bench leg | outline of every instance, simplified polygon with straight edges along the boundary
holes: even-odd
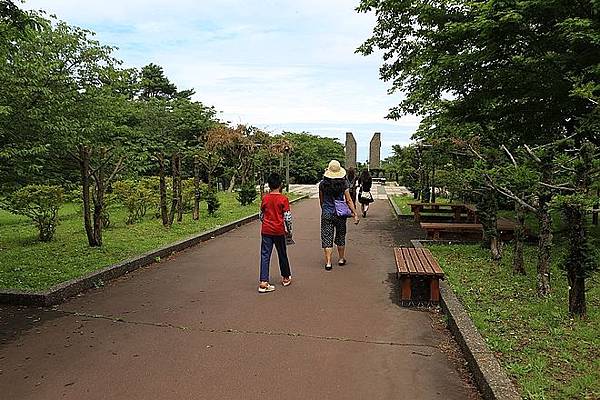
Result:
[[[440,231],[437,230],[433,232],[433,239],[435,240],[439,240],[440,238]]]
[[[411,284],[411,278],[405,275],[400,278],[401,290],[401,296],[400,296],[402,301],[408,301],[412,299]]]
[[[430,301],[433,302],[439,303],[440,298],[439,279],[437,278],[432,278],[430,281]]]
[[[460,222],[461,218],[461,210],[459,209],[455,209],[454,214],[454,221],[456,222]]]

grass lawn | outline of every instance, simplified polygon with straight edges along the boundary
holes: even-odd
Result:
[[[408,204],[410,203],[419,202],[419,200],[415,200],[412,195],[395,195],[391,196],[393,201],[399,208],[402,215],[412,215],[411,208]],[[449,203],[448,199],[441,197],[436,197],[436,203],[446,204]],[[434,214],[428,213],[427,215],[436,215]],[[439,214],[442,215],[448,215],[446,214]]]
[[[30,220],[0,210],[0,288],[26,291],[46,289],[56,284],[72,279],[162,246],[253,214],[258,211],[258,199],[254,204],[243,207],[239,205],[234,194],[219,193],[221,207],[214,217],[208,217],[206,209],[206,203],[202,203],[201,217],[199,221],[193,221],[190,214],[186,214],[182,223],[176,223],[169,229],[164,228],[159,220],[150,215],[134,225],[125,225],[127,211],[122,208],[111,209],[111,226],[103,234],[104,244],[102,248],[90,248],[87,244],[82,218],[76,205],[67,204],[60,211],[60,222],[54,240],[48,243],[41,243],[36,240],[37,232]],[[290,199],[298,197],[290,194]]]
[[[594,279],[589,279],[587,296],[588,316],[586,320],[570,319],[568,315],[568,290],[566,276],[559,268],[559,261],[564,252],[558,249],[554,253],[551,273],[552,293],[548,299],[541,299],[536,296],[535,266],[536,260],[536,249],[532,246],[526,248],[527,277],[514,276],[511,271],[512,250],[507,245],[505,256],[500,263],[491,262],[488,252],[477,245],[436,246],[429,246],[446,273],[448,280],[491,349],[497,354],[501,363],[516,382],[524,399],[600,399],[600,281],[600,273],[596,273]]]

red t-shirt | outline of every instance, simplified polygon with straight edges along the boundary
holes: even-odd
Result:
[[[290,211],[289,201],[288,201],[287,197],[280,193],[269,193],[264,196],[262,200],[261,209],[263,213],[263,219],[261,231],[261,234],[277,236],[285,235],[284,216],[284,212]]]

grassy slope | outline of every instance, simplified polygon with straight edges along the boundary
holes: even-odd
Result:
[[[111,226],[104,231],[104,247],[92,249],[88,247],[81,216],[77,211],[77,207],[71,204],[66,205],[60,210],[61,221],[54,239],[51,243],[41,243],[36,240],[37,232],[28,219],[0,211],[0,288],[23,290],[41,290],[148,251],[255,213],[258,207],[257,203],[243,207],[239,205],[234,194],[220,193],[221,208],[214,217],[208,217],[204,202],[200,221],[193,221],[190,215],[184,215],[184,222],[180,224],[176,223],[169,229],[164,228],[157,219],[147,216],[137,224],[126,226],[126,211],[122,209],[111,210]]]
[[[583,399],[600,398],[600,285],[598,281],[600,273],[588,281],[588,316],[586,320],[570,319],[567,310],[568,287],[564,272],[559,269],[560,260],[564,255],[564,249],[557,249],[553,255],[551,275],[553,290],[549,299],[537,298],[535,277],[536,249],[532,246],[526,248],[527,277],[514,276],[511,271],[512,250],[507,247],[505,256],[501,263],[491,262],[487,252],[477,245],[455,245],[451,246],[431,246],[432,251],[446,272],[449,281],[492,350],[497,353],[502,364],[518,384],[525,399]],[[596,238],[600,232],[595,229]]]

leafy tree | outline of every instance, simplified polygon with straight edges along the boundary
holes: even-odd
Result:
[[[208,209],[208,214],[212,216],[217,212],[220,207],[220,202],[217,196],[216,192],[214,188],[209,186],[204,195],[204,198],[207,203]]]
[[[255,201],[257,197],[257,193],[255,183],[249,182],[242,185],[238,194],[237,199],[242,206],[245,206],[251,204]]]
[[[484,178],[502,161],[497,154],[502,145],[511,151],[525,145],[542,147],[547,144],[577,134],[597,141],[597,133],[588,128],[598,119],[589,117],[598,113],[594,98],[599,72],[600,48],[598,38],[598,3],[592,0],[576,2],[518,1],[458,1],[432,2],[426,1],[400,2],[389,0],[363,0],[358,8],[360,12],[376,11],[377,21],[373,36],[358,49],[364,54],[371,54],[377,48],[384,51],[384,64],[381,70],[381,78],[392,83],[392,91],[403,90],[407,98],[390,111],[390,118],[397,118],[408,111],[437,119],[436,127],[452,127],[471,126],[474,132],[458,129],[454,135],[466,141],[477,138],[482,146],[477,153],[483,164],[480,169],[482,188],[486,186]],[[550,289],[548,269],[552,236],[549,204],[554,193],[548,185],[552,186],[552,161],[556,156],[544,150],[542,156],[536,156],[536,167],[543,185],[538,185],[536,213],[540,222],[539,259],[538,263],[539,293],[546,296]]]
[[[73,27],[61,22],[44,20],[35,14],[37,20],[43,21],[39,30],[32,30],[24,37],[15,39],[17,50],[13,52],[11,61],[0,65],[0,74],[5,84],[0,89],[1,103],[10,105],[0,115],[0,157],[3,161],[0,173],[4,188],[11,189],[33,181],[58,182],[73,179],[79,171],[83,192],[84,223],[90,246],[102,245],[102,221],[104,213],[104,195],[107,187],[125,165],[126,158],[122,150],[126,148],[128,98],[132,92],[129,86],[131,71],[118,69],[119,61],[112,57],[113,49],[91,39],[89,31]]]
[[[322,177],[325,170],[330,160],[335,159],[343,161],[345,157],[344,148],[342,144],[336,139],[317,136],[304,132],[300,133],[284,132],[282,137],[290,143],[294,150],[290,154],[290,177],[296,183],[301,183],[310,184],[318,182]]]
[[[214,108],[205,107],[201,102],[194,102],[189,99],[193,91],[178,91],[175,85],[171,83],[165,75],[161,67],[152,64],[143,68],[141,76],[139,101],[137,102],[139,125],[142,135],[142,152],[148,160],[152,159],[157,162],[160,181],[160,202],[161,218],[164,226],[171,226],[177,217],[177,221],[181,221],[183,215],[182,200],[183,192],[182,183],[183,161],[189,155],[196,155],[206,137],[206,133],[215,123],[215,112]],[[170,166],[173,190],[170,207],[168,204],[166,186],[167,171]],[[194,160],[196,180],[199,186],[199,159]],[[196,209],[194,213],[194,218],[198,218],[199,214]],[[200,201],[198,193],[196,204]]]

